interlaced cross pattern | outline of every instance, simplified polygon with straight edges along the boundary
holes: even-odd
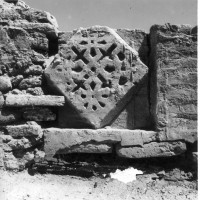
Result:
[[[98,109],[105,109],[108,102],[107,99],[111,93],[113,88],[120,86],[124,86],[127,82],[130,76],[131,76],[129,68],[131,67],[130,62],[131,61],[126,58],[125,53],[124,46],[116,41],[99,38],[94,39],[90,37],[91,38],[86,38],[73,42],[66,56],[67,60],[71,61],[69,67],[70,73],[72,77],[68,84],[73,86],[70,92],[78,94],[82,99],[83,105],[85,109],[93,110],[94,111]]]

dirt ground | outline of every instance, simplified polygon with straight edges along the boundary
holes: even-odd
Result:
[[[187,180],[179,181],[167,181],[163,179],[154,179],[155,174],[138,175],[137,180],[126,184],[115,179],[96,177],[87,178],[65,175],[41,174],[29,175],[27,171],[18,173],[0,171],[0,200],[187,200],[193,200],[197,199],[197,181],[185,181]]]

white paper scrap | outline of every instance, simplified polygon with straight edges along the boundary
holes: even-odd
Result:
[[[143,174],[143,172],[139,170],[135,169],[132,167],[127,169],[126,169],[122,171],[118,169],[117,169],[115,173],[110,173],[111,178],[116,179],[122,182],[127,183],[131,182],[135,180],[136,180],[136,175],[139,174]]]

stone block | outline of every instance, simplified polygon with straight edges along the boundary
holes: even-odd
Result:
[[[3,96],[4,95],[0,94],[0,110],[4,105],[5,101]]]
[[[43,162],[45,157],[45,152],[43,151],[41,151],[37,149],[35,150],[34,161],[37,162]]]
[[[42,66],[38,65],[33,65],[31,66],[24,71],[24,74],[29,75],[42,75],[43,71]]]
[[[1,76],[0,77],[0,92],[7,92],[12,89],[12,86],[11,81],[9,77],[5,75]]]
[[[19,150],[23,150],[33,147],[35,145],[37,145],[41,143],[40,141],[41,137],[42,136],[35,137],[35,135],[33,140],[33,138],[29,139],[31,138],[28,139],[24,137],[22,137],[19,139],[14,139],[12,136],[8,135],[0,135],[0,139],[4,140],[3,141],[3,147],[2,147],[5,152],[9,152],[15,150],[13,151]]]
[[[40,76],[32,76],[34,77],[27,78],[22,80],[19,84],[19,89],[21,89],[21,90],[30,88],[39,87],[42,85],[42,77]]]
[[[116,149],[117,154],[119,157],[130,158],[141,158],[160,157],[165,157],[178,155],[184,153],[186,150],[186,145],[184,142],[180,141],[175,141],[177,142],[163,142],[157,143],[159,142],[153,142],[146,144],[145,144],[141,147],[136,146],[130,147],[124,147],[118,146]]]
[[[69,33],[60,35],[59,41],[64,41],[59,44],[59,54],[54,59],[50,65],[45,71],[45,75],[50,86],[57,89],[60,93],[64,95],[68,101],[85,121],[95,128],[103,127],[110,124],[113,120],[123,109],[131,99],[133,94],[137,93],[147,75],[148,69],[140,60],[137,52],[126,43],[114,30],[107,27],[94,26],[90,28],[75,30],[69,38]]]
[[[17,157],[16,159],[12,152],[6,152],[4,156],[4,162],[5,168],[6,170],[19,171],[20,169],[20,164],[17,159]]]
[[[4,152],[2,148],[1,147],[0,145],[0,169],[4,167],[4,160],[3,162],[4,156]]]
[[[42,88],[40,87],[36,87],[34,88],[28,88],[26,91],[27,94],[36,95],[34,96],[39,96],[44,95],[44,92]]]
[[[192,160],[196,165],[198,162],[198,152],[192,152]]]
[[[23,95],[22,95],[6,95],[5,106],[12,107],[17,107],[34,106],[55,106],[55,107],[59,106],[63,106],[65,102],[65,98],[62,96],[43,95],[41,96]]]
[[[32,109],[26,109],[23,113],[23,118],[28,121],[55,121],[56,119],[56,114],[52,112],[49,108],[36,108]]]
[[[16,110],[17,109],[12,110],[3,108],[0,111],[0,125],[10,124],[11,123],[19,121],[21,118],[21,112]]]
[[[11,81],[12,85],[14,88],[18,87],[18,86],[23,79],[24,79],[23,75],[19,75],[12,77]]]
[[[40,136],[41,137],[43,133],[42,132],[41,125],[40,127],[37,123],[33,122],[27,122],[26,124],[20,125],[7,126],[5,127],[7,134],[8,134],[13,137],[36,137]]]
[[[181,26],[167,24],[163,26],[156,25],[152,26],[150,31],[151,53],[150,57],[151,79],[150,91],[151,111],[152,118],[156,129],[162,132],[171,137],[177,137],[178,133],[182,139],[184,136],[189,141],[195,141],[197,133],[197,34],[191,34],[192,28],[188,25],[179,25]]]

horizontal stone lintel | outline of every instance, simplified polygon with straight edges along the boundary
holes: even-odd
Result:
[[[39,96],[25,95],[5,95],[5,106],[10,107],[17,107],[34,106],[56,106],[61,107],[59,106],[64,106],[65,102],[65,100],[64,96],[60,96],[44,95]]]
[[[137,158],[142,157],[148,157],[169,156],[176,155],[179,153],[184,152],[186,148],[184,139],[180,139],[180,138],[167,141],[167,138],[162,137],[163,141],[159,137],[159,133],[154,131],[136,130],[130,130],[108,129],[100,129],[96,130],[90,129],[66,129],[51,128],[43,130],[44,136],[44,147],[46,158],[50,158],[57,154],[82,153],[110,153],[112,148],[110,145],[116,144],[118,148],[118,155],[122,157],[133,157]],[[138,155],[130,154],[130,153],[124,156],[123,151],[131,151],[131,148],[136,149],[144,153],[138,153]],[[167,149],[171,149],[167,152],[163,150],[163,154],[159,152],[163,149]],[[148,148],[152,149],[153,148],[152,152],[148,152]],[[165,147],[162,148],[162,142]],[[180,148],[180,151],[176,150]]]

